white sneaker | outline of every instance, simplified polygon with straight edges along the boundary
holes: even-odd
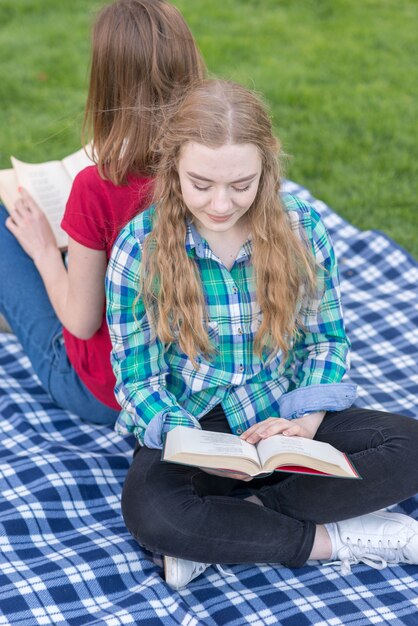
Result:
[[[406,515],[383,511],[370,514],[336,523],[324,524],[330,536],[332,545],[332,563],[341,562],[341,574],[347,574],[351,572],[351,565],[362,562],[376,569],[382,569],[389,565],[402,563],[413,564],[418,564],[418,521]]]
[[[183,588],[190,582],[196,578],[206,570],[211,565],[206,563],[195,562],[183,559],[168,556],[164,556],[164,565],[165,579],[168,585],[173,589],[178,590]]]

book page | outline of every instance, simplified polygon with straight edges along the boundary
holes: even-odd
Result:
[[[82,148],[74,153],[69,155],[62,159],[62,163],[66,171],[73,181],[78,173],[86,167],[94,164],[93,159],[87,155],[91,153],[91,148],[89,144],[86,149]]]
[[[281,453],[293,454],[314,459],[319,459],[338,466],[346,468],[348,464],[343,454],[329,444],[301,437],[286,437],[282,435],[275,435],[257,443],[257,448],[261,463],[264,465],[268,459]]]
[[[169,458],[178,453],[185,453],[196,454],[204,456],[212,456],[244,458],[249,458],[259,465],[259,461],[256,449],[253,445],[246,442],[235,435],[224,433],[219,433],[180,426],[169,432],[170,437],[167,437],[164,453],[165,457]]]
[[[24,186],[47,216],[56,237],[59,247],[65,247],[67,244],[67,235],[61,230],[60,225],[61,220],[64,213],[66,203],[71,189],[72,181],[59,160],[36,164],[31,164],[23,162],[11,156],[11,160],[20,186]]]
[[[18,182],[16,174],[14,169],[6,169],[4,170],[0,170],[0,197],[8,212],[10,213],[14,208],[14,203],[19,199],[20,195],[18,191]]]

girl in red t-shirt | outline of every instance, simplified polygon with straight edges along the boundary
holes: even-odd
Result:
[[[84,129],[91,138],[96,164],[81,171],[74,181],[61,227],[69,234],[67,269],[46,217],[24,188],[9,218],[4,208],[0,208],[0,309],[21,342],[42,384],[58,406],[96,423],[113,424],[120,410],[114,396],[115,379],[110,364],[110,341],[104,315],[105,298],[104,279],[112,245],[120,229],[137,213],[147,207],[155,158],[152,145],[161,122],[162,111],[182,93],[189,83],[205,73],[203,62],[189,29],[178,10],[164,0],[117,0],[99,12],[93,28],[91,74],[85,113]]]

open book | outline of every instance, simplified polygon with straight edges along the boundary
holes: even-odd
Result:
[[[162,458],[167,461],[206,468],[239,472],[252,476],[278,471],[351,478],[361,478],[346,455],[329,444],[306,438],[275,435],[261,441],[254,445],[247,442],[234,435],[178,426],[167,433]]]
[[[60,248],[65,248],[67,244],[67,234],[60,228],[60,224],[73,181],[77,173],[93,163],[83,148],[59,161],[51,161],[33,164],[21,161],[11,156],[12,168],[0,171],[0,196],[4,205],[9,212],[13,210],[14,204],[19,197],[18,186],[23,187],[29,192],[48,218]]]

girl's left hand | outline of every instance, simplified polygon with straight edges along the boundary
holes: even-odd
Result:
[[[298,436],[313,439],[320,424],[324,416],[324,412],[317,412],[298,418],[291,420],[272,417],[265,420],[252,426],[240,436],[245,440],[252,444],[258,443],[261,440],[277,434],[281,434],[287,436]]]
[[[14,209],[11,213],[6,222],[7,227],[17,239],[26,253],[36,262],[37,258],[42,255],[51,247],[57,248],[57,244],[49,222],[45,215],[41,210],[32,197],[25,189],[20,189],[21,197],[16,201]]]
[[[240,472],[236,472],[225,470],[220,470],[205,468],[199,468],[206,473],[224,478],[228,478],[242,481],[247,482],[252,481],[253,477],[246,474]]]

